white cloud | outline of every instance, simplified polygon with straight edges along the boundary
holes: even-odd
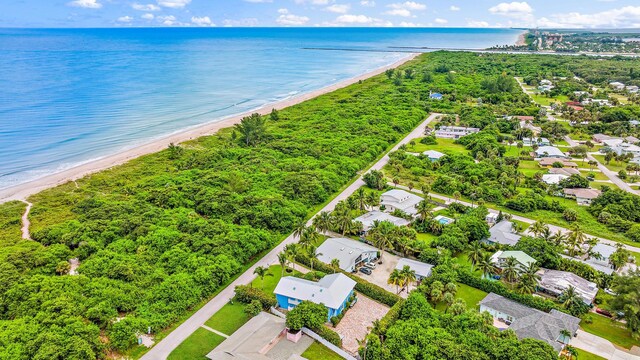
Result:
[[[469,20],[468,22],[467,20],[467,27],[480,28],[488,27],[490,26],[488,22],[484,21]]]
[[[434,21],[435,23],[440,24],[447,24],[448,22],[448,20],[441,18],[436,18]]]
[[[241,19],[237,19],[239,20],[231,19],[226,19],[222,21],[223,26],[228,27],[233,27],[237,26],[246,27],[253,27],[258,25],[259,23],[258,19],[254,18],[245,18]]]
[[[157,16],[156,19],[161,23],[166,26],[179,25],[180,25],[179,21],[178,23],[175,16],[171,15],[167,16]]]
[[[156,17],[154,15],[150,13],[146,13],[141,16],[142,19],[148,20],[152,20]]]
[[[409,10],[405,9],[391,9],[393,10],[386,11],[384,14],[395,16],[409,17],[413,15],[411,13]]]
[[[419,3],[411,1],[406,1],[408,2],[400,3],[395,3],[388,5],[388,7],[396,9],[418,10],[426,10],[427,6],[424,4]]]
[[[279,9],[278,13],[282,14],[276,19],[276,22],[281,25],[292,26],[300,26],[306,24],[310,19],[305,16],[300,16],[292,14],[286,9]]]
[[[537,21],[537,25],[541,27],[572,28],[600,28],[604,27],[619,28],[635,28],[640,27],[640,6],[624,6],[626,7],[616,8],[596,13],[586,14],[575,12],[560,14],[553,14],[548,17],[541,18]]]
[[[350,5],[346,4],[335,4],[324,8],[328,11],[336,13],[341,13],[343,14],[348,12],[350,8]]]
[[[360,5],[368,7],[374,7],[376,5],[375,1],[371,0],[361,0],[360,3]]]
[[[460,11],[461,9],[460,7],[453,5],[451,5],[449,9],[451,10],[449,11]]]
[[[70,2],[66,5],[70,6],[93,9],[98,9],[102,7],[102,5],[100,2],[99,4],[97,0],[75,0]]]
[[[364,15],[356,15],[347,14],[339,16],[335,19],[334,24],[339,25],[359,25],[382,26],[392,26],[391,22],[380,19],[375,18]]]
[[[128,16],[122,16],[117,19],[118,22],[123,23],[131,23],[134,19],[132,17]]]
[[[191,1],[192,0],[157,0],[159,6],[165,7],[179,9],[183,8],[188,5]]]
[[[191,23],[197,26],[206,27],[210,27],[215,26],[215,25],[208,16],[201,17],[193,16],[191,19]]]
[[[133,2],[132,7],[134,10],[143,11],[160,11],[161,9],[160,7],[154,4],[142,4],[134,3]]]
[[[514,2],[508,3],[504,2],[490,8],[489,7],[489,11],[493,14],[506,16],[513,17],[518,17],[527,16],[533,13],[532,7],[526,2]]]
[[[293,1],[297,4],[302,4],[321,5],[327,5],[331,2],[328,0],[295,0]]]
[[[410,22],[404,22],[404,21],[397,24],[401,27],[418,27],[421,25]]]

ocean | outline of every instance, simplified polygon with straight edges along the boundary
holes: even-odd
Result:
[[[0,189],[16,185],[148,142],[186,128],[217,120],[324,87],[392,63],[408,54],[395,51],[400,47],[486,48],[494,45],[513,44],[522,31],[506,29],[432,28],[197,28],[119,28],[115,29],[0,29]],[[324,50],[320,49],[363,50],[359,51]]]

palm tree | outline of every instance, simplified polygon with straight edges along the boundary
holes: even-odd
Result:
[[[466,312],[467,308],[466,303],[463,299],[459,298],[457,298],[452,304],[449,309],[450,311],[451,309],[453,316],[458,316]]]
[[[557,299],[561,302],[565,309],[570,309],[576,305],[581,305],[582,301],[574,286],[569,285],[569,287],[565,290],[562,293]]]
[[[414,283],[417,279],[415,270],[413,270],[407,265],[405,265],[400,272],[400,274],[403,280],[403,286],[406,286],[407,290],[407,294],[409,292],[409,288],[410,284]]]
[[[366,198],[366,204],[371,208],[378,205],[379,201],[379,199],[375,192],[371,191],[367,193]]]
[[[297,245],[298,244],[289,244],[285,246],[284,251],[289,261],[292,265],[293,270],[295,271],[295,260],[297,256],[299,253],[299,249]]]
[[[299,243],[303,249],[308,250],[306,251],[310,254],[309,250],[313,247],[314,247],[315,242],[320,238],[320,236],[314,229],[310,227],[306,227],[302,232],[299,239]]]
[[[260,140],[264,137],[266,130],[265,119],[257,113],[251,115],[243,118],[239,124],[234,125],[234,129],[238,131],[241,135],[241,139],[244,141],[246,146],[254,145]]]
[[[435,279],[429,288],[429,291],[428,295],[434,305],[435,304],[442,300],[441,299],[444,293],[444,286],[440,281],[436,280]]]
[[[261,287],[264,287],[264,277],[268,275],[269,276],[273,276],[273,274],[269,273],[269,269],[266,267],[262,266],[258,266],[254,269],[253,274],[256,274],[261,280]]]
[[[427,219],[431,217],[431,212],[433,208],[433,204],[425,200],[422,200],[421,202],[416,205],[417,214],[422,222],[424,223]]]
[[[537,274],[539,267],[534,263],[530,263],[524,270],[521,275],[517,287],[518,291],[523,294],[530,294],[536,291],[538,282],[540,279],[540,275]]]
[[[403,279],[401,274],[399,270],[398,269],[394,269],[390,274],[390,275],[387,282],[389,285],[396,286],[396,294],[399,294],[399,286],[403,284]]]
[[[566,235],[564,235],[559,229],[551,238],[551,239],[556,246],[558,246],[565,242],[566,240]]]
[[[314,217],[312,222],[317,231],[321,233],[325,233],[331,229],[332,222],[332,218],[330,213],[326,211],[322,211],[315,217]]]
[[[340,263],[339,259],[335,258],[331,260],[330,265],[333,269],[333,273],[337,273],[336,272],[340,267]]]
[[[529,231],[537,237],[539,237],[545,230],[546,228],[548,231],[548,226],[543,222],[539,220],[532,224],[530,231],[529,229]]]
[[[518,275],[518,263],[515,257],[510,256],[506,260],[505,258],[505,263],[503,268],[502,270],[502,274],[504,278],[507,282],[512,283],[517,279]]]
[[[354,194],[354,196],[357,202],[359,209],[363,211],[365,209],[367,201],[366,202],[367,196],[364,187],[359,187]]]
[[[297,223],[293,233],[294,237],[296,237],[299,239],[301,239],[302,235],[306,229],[306,224],[304,220],[301,220],[301,221]]]
[[[578,358],[578,354],[577,349],[572,346],[567,345],[565,348],[566,353],[569,360],[576,358],[576,359]]]
[[[458,202],[461,196],[461,193],[459,191],[455,191],[453,194],[453,196],[456,202]]]
[[[317,248],[313,245],[311,245],[311,246],[308,250],[308,255],[311,266],[311,270],[313,273],[314,269],[314,263],[318,258],[320,256],[324,254],[317,252]]]
[[[284,252],[280,252],[277,256],[279,263],[280,264],[282,273],[281,272],[281,277],[285,276],[284,275],[285,268],[288,261],[288,259],[287,254],[283,251]]]
[[[582,230],[577,222],[566,238],[565,242],[568,248],[569,252],[569,256],[574,257],[580,249],[583,244],[586,240],[586,234]]]
[[[387,221],[374,221],[373,227],[369,230],[368,235],[370,239],[374,246],[380,249],[380,262],[382,261],[382,257],[385,249],[393,246],[394,242],[394,233],[395,225]]]
[[[455,300],[455,296],[452,294],[447,292],[447,293],[444,294],[443,299],[447,307],[445,311],[445,313],[448,312],[449,309]]]
[[[559,341],[563,343],[563,344],[567,344],[568,342],[567,340],[571,338],[571,333],[570,331],[566,329],[562,329],[560,332],[561,338],[562,340]]]
[[[338,228],[341,232],[344,237],[350,228],[352,223],[352,219],[351,212],[349,208],[345,206],[337,206],[333,213],[333,218]]]
[[[483,254],[482,244],[478,241],[477,241],[470,244],[470,251],[468,255],[468,260],[469,260],[471,264],[471,269],[473,273],[474,267],[481,259]]]
[[[482,272],[484,278],[489,278],[496,274],[497,272],[497,268],[493,262],[491,257],[492,257],[490,253],[483,253],[480,259],[477,264],[478,269]]]

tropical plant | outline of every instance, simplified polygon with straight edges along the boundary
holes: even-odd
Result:
[[[272,276],[274,275],[270,273],[268,268],[263,266],[258,266],[254,269],[253,274],[256,274],[261,280],[261,287],[264,287],[264,277],[267,276]]]

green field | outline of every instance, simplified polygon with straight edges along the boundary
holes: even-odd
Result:
[[[167,359],[170,360],[206,360],[206,355],[212,350],[225,340],[223,337],[203,328],[199,328],[175,349],[169,355]]]
[[[457,153],[465,153],[468,151],[461,145],[455,144],[453,139],[437,139],[437,145],[427,145],[420,143],[420,139],[415,139],[415,145],[407,145],[407,152],[421,153],[428,150],[436,150],[446,154],[447,152],[452,154]]]
[[[301,356],[309,360],[340,360],[343,358],[338,355],[323,345],[315,341]]]
[[[606,359],[600,356],[591,353],[584,350],[578,349],[576,348],[578,354],[577,359],[580,360],[606,360]]]
[[[488,293],[478,289],[468,286],[464,284],[458,283],[457,286],[458,286],[455,298],[459,298],[464,300],[466,304],[468,309],[478,309],[478,304]],[[436,309],[443,311],[446,309],[446,304],[442,302],[436,305]]]
[[[230,335],[243,325],[250,319],[244,311],[245,305],[237,301],[236,301],[232,303],[228,303],[225,305],[209,319],[204,324],[226,335]]]
[[[570,100],[567,95],[560,95],[553,97],[550,98],[540,94],[531,94],[533,100],[537,103],[544,106],[550,106],[552,102],[560,103],[564,103]]]
[[[591,324],[588,324],[583,320],[579,326],[585,331],[608,340],[615,344],[624,348],[629,349],[633,346],[640,346],[640,341],[633,338],[631,332],[622,324],[600,315],[594,314],[589,314],[590,318],[593,320]]]
[[[618,161],[612,160],[607,165],[603,155],[593,155],[594,158],[599,162],[607,167],[608,169],[617,173],[617,172],[626,168],[626,164]]]
[[[427,233],[417,233],[417,240],[421,241],[427,244],[429,244],[434,240],[438,237],[437,236],[433,234]]]

